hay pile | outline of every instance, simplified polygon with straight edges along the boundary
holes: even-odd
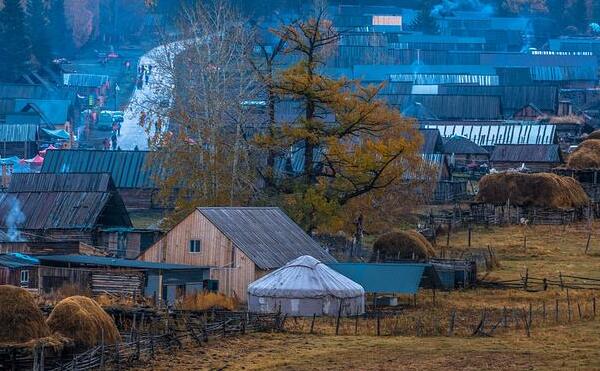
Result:
[[[42,313],[36,304],[33,296],[27,290],[13,286],[3,284],[0,288],[0,343],[19,343],[26,342],[48,336],[50,332],[46,324]]]
[[[373,246],[373,254],[370,261],[388,261],[408,259],[417,260],[426,259],[435,256],[435,252],[432,246],[423,235],[416,231],[404,231],[400,232],[390,232],[379,237],[375,242]]]
[[[73,339],[76,346],[81,348],[90,347],[101,344],[103,337],[105,344],[113,344],[120,340],[120,336],[113,320],[95,301],[87,297],[79,296],[74,296],[61,300],[53,310],[48,318],[47,323],[51,330]]]
[[[599,140],[600,138],[600,130],[596,130],[586,136],[585,139],[586,140]]]
[[[572,169],[596,169],[600,168],[600,139],[587,139],[581,143],[575,151],[569,155],[566,166]]]
[[[237,300],[231,297],[228,297],[221,293],[207,292],[199,292],[194,295],[189,295],[185,296],[178,306],[181,310],[195,310],[200,311],[214,309],[223,309],[232,311],[236,309],[238,305]]]
[[[505,205],[510,199],[510,204],[514,206],[559,209],[577,208],[588,204],[588,197],[579,183],[575,179],[568,177],[562,177],[555,174],[545,173],[529,174],[510,172],[485,175],[479,182],[479,191],[476,201],[497,205]]]

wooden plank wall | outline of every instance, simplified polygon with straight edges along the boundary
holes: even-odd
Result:
[[[255,279],[255,265],[244,253],[234,246],[230,240],[224,235],[198,211],[195,211],[170,231],[159,241],[143,253],[138,259],[145,261],[160,262],[216,267],[211,270],[211,279],[219,279],[219,291],[229,296],[236,296],[244,303],[247,299],[247,285]],[[201,240],[202,250],[198,253],[189,252],[189,240]]]

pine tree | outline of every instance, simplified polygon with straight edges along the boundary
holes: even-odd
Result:
[[[280,101],[291,100],[303,108],[297,118],[256,136],[256,145],[268,152],[289,153],[292,147],[291,156],[297,154],[300,169],[296,168],[291,174],[283,173],[279,167],[260,172],[267,186],[273,190],[266,194],[274,194],[296,221],[307,230],[334,230],[348,225],[348,221],[357,218],[348,211],[359,210],[361,214],[368,214],[389,191],[403,183],[403,174],[421,162],[418,152],[420,138],[413,121],[403,118],[397,110],[391,108],[377,97],[382,86],[365,86],[356,81],[330,78],[319,71],[337,42],[339,35],[329,20],[325,19],[323,11],[319,12],[309,20],[286,26],[276,32],[277,36],[286,41],[287,51],[299,58],[300,62],[277,75],[273,84]]]
[[[25,21],[25,12],[21,5],[19,0],[4,0],[4,7],[0,13],[0,53],[0,79],[8,81],[14,81],[18,80],[20,76],[28,71],[31,58],[31,46],[30,41],[27,35]]]
[[[27,24],[33,50],[33,54],[39,64],[47,64],[51,59],[51,54],[49,40],[49,31],[47,14],[43,0],[29,0]]]
[[[52,0],[51,3],[48,15],[49,23],[49,38],[52,51],[54,54],[58,54],[62,56],[69,55],[73,48],[72,32],[68,27],[66,21],[64,5],[64,0]]]

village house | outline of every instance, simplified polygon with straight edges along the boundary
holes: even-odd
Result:
[[[449,164],[455,168],[463,168],[472,165],[480,165],[488,162],[491,154],[484,148],[464,137],[459,135],[451,135],[453,136],[444,139],[444,152],[449,159]]]
[[[0,228],[10,235],[16,236],[23,235],[29,240],[33,238],[50,239],[58,241],[79,241],[89,245],[107,250],[119,250],[117,233],[104,230],[110,228],[132,228],[131,222],[122,200],[109,174],[64,174],[20,173],[13,175],[7,192],[0,194]]]
[[[210,278],[219,282],[219,291],[229,296],[235,297],[246,303],[248,284],[302,255],[309,255],[325,263],[335,262],[335,259],[288,217],[281,209],[273,207],[216,207],[214,208],[198,208],[173,228],[160,240],[140,255],[138,259],[144,261],[205,266],[210,266]]]
[[[494,148],[490,159],[491,167],[499,171],[503,170],[519,168],[523,166],[530,171],[535,172],[549,172],[555,167],[563,163],[563,157],[559,145],[553,144],[546,145],[542,144],[522,144],[520,145],[499,145]]]

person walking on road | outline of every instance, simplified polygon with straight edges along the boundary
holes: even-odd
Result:
[[[110,142],[108,137],[105,137],[103,141],[103,149],[105,150],[109,150],[110,148]]]
[[[111,136],[112,148],[112,150],[116,150],[117,146],[117,136],[115,131],[114,130]]]

